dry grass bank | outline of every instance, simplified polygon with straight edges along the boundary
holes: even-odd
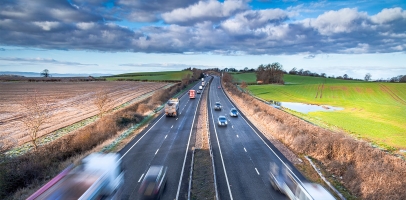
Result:
[[[338,177],[342,177],[342,179],[337,179],[354,195],[363,199],[406,199],[406,162],[399,158],[375,148],[371,147],[368,143],[354,139],[343,133],[329,131],[306,122],[296,117],[282,111],[274,108],[240,91],[233,85],[226,83],[225,86],[227,94],[231,97],[237,105],[251,120],[255,124],[264,127],[264,134],[270,134],[274,138],[280,141],[291,150],[298,155],[308,155],[318,160],[329,173]]]

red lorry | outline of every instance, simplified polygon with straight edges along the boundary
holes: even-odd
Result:
[[[194,99],[196,94],[196,91],[194,90],[189,90],[189,95],[190,99]]]

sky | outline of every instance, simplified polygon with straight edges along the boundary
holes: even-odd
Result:
[[[336,0],[332,1],[264,0],[126,0],[0,0],[0,71],[37,72],[47,69],[52,73],[92,73],[115,74],[134,72],[182,70],[189,67],[196,68],[256,68],[261,64],[279,62],[287,72],[294,68],[337,76],[346,74],[354,78],[362,78],[369,72],[373,79],[387,78],[406,74],[406,1],[399,0],[353,1]]]

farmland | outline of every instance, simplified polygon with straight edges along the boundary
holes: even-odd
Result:
[[[110,81],[119,80],[134,80],[163,81],[179,81],[188,74],[192,75],[192,71],[171,71],[167,72],[149,72],[133,73],[129,73],[106,77],[106,79]]]
[[[32,82],[8,82],[0,83],[0,124],[1,142],[9,142],[14,141],[19,145],[28,142],[29,138],[21,120],[24,116],[22,109],[22,100],[35,94],[40,97],[45,97],[53,104],[52,115],[46,124],[39,130],[39,135],[43,135],[67,126],[74,123],[98,114],[98,109],[94,103],[96,92],[101,90],[106,91],[111,101],[108,105],[110,109],[121,105],[127,102],[132,101],[143,96],[153,94],[151,93],[170,84],[166,83],[136,82],[131,81],[108,82],[60,82],[56,83]]]
[[[344,80],[292,75],[284,75],[285,85],[249,85],[248,90],[254,95],[266,100],[271,100],[283,102],[298,102],[310,104],[335,106],[344,108],[343,110],[331,112],[310,112],[306,114],[290,111],[289,112],[293,113],[322,126],[334,129],[341,129],[351,134],[356,137],[365,139],[387,149],[395,148],[400,149],[406,149],[406,83],[384,83]],[[233,76],[238,82],[245,81],[249,83],[255,82],[255,73],[246,73],[244,74],[234,74]]]

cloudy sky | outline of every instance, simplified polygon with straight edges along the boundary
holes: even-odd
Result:
[[[346,74],[355,78],[363,78],[366,73],[371,73],[373,79],[386,78],[406,73],[406,0],[346,1],[244,0],[67,0],[0,0],[0,71],[16,71],[39,72],[46,68],[52,73],[120,73],[146,71],[161,71],[180,70],[187,67],[206,68],[216,67],[255,68],[260,64],[279,62],[288,71],[294,67],[335,76]]]

